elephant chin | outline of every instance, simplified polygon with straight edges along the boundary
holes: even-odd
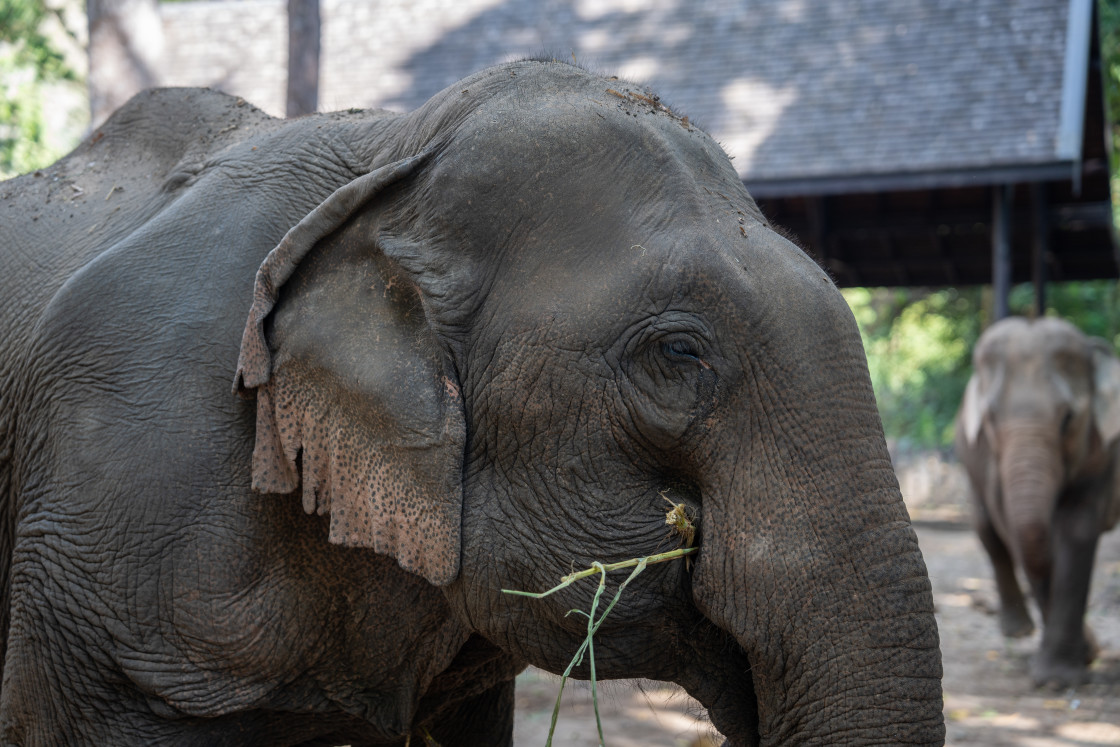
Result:
[[[713,680],[695,690],[687,691],[705,706],[712,724],[725,738],[724,747],[755,747],[761,743],[758,714],[758,705],[750,676],[739,676],[733,683],[718,683]]]
[[[730,635],[707,622],[695,629],[690,642],[693,646],[692,663],[686,670],[687,674],[677,681],[687,692],[704,706],[714,727],[726,738],[725,747],[752,747],[761,743],[758,701],[751,674],[751,665],[746,653]]]

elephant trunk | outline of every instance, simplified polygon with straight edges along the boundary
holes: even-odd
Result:
[[[744,377],[723,381],[724,394],[706,422],[700,549],[693,575],[693,598],[701,614],[736,640],[747,661],[754,698],[742,711],[756,710],[759,744],[873,745],[878,744],[941,745],[945,739],[941,684],[942,668],[931,586],[889,457],[859,333],[849,308],[815,266],[806,263],[789,286],[771,283],[781,247],[752,254],[750,270],[738,276],[749,298],[767,298],[765,308],[745,307],[753,343],[743,361]],[[721,712],[709,709],[715,726],[722,729]]]
[[[1044,601],[1051,556],[1049,529],[1063,475],[1059,444],[1054,429],[1033,422],[1011,421],[1002,427],[1000,433],[999,475],[1002,488],[1000,512],[1004,519],[1013,553],[1026,572],[1036,594],[1042,594],[1039,600],[1046,615]]]
[[[724,723],[756,722],[760,744],[940,744],[943,737],[939,645],[924,564],[912,533],[905,549],[883,550],[882,543],[898,544],[896,535],[906,531],[901,523],[869,529],[863,537],[853,537],[846,551],[864,559],[839,573],[808,557],[782,557],[783,571],[769,582],[747,581],[758,576],[758,554],[774,551],[752,543],[714,582],[721,587],[737,590],[748,599],[731,604],[747,613],[723,617],[717,609],[707,612],[737,640],[747,659],[755,702],[728,705],[724,714],[713,708],[709,712],[716,726],[732,737]],[[821,585],[822,577],[831,572],[834,577]],[[753,744],[731,738],[730,744]],[[806,562],[813,567],[795,567]]]
[[[705,496],[702,552],[694,579],[696,603],[707,618],[734,637],[749,661],[760,744],[941,744],[944,738],[939,643],[928,576],[885,447],[873,401],[830,402],[842,434],[828,433],[809,439],[792,435],[782,444],[760,437],[748,440],[750,454],[729,455],[728,462],[752,467],[734,470],[731,483]],[[792,434],[801,415],[790,412],[787,426]],[[721,729],[723,715],[711,708],[712,721]]]

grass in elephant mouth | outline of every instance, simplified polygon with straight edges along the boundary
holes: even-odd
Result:
[[[440,747],[439,743],[433,738],[426,728],[421,728],[420,736],[424,740],[424,744],[428,747]],[[411,747],[411,740],[412,734],[409,734],[406,740],[405,747]]]
[[[587,618],[587,634],[562,676],[559,690],[553,712],[546,747],[551,747],[558,716],[564,686],[572,670],[581,664],[586,653],[589,661],[592,700],[601,746],[605,744],[598,706],[593,636],[620,598],[625,587],[649,565],[684,558],[696,552],[698,548],[691,546],[695,537],[695,528],[687,514],[685,504],[676,504],[666,498],[672,507],[666,514],[666,522],[681,539],[684,546],[671,551],[609,564],[593,562],[590,568],[564,576],[559,584],[551,589],[540,593],[503,589],[503,593],[539,599],[546,597],[570,585],[576,581],[599,574],[600,580],[588,612],[576,609],[570,610],[567,614],[579,614]],[[613,598],[600,615],[595,616],[606,585],[607,572],[633,567],[632,572],[619,586]]]

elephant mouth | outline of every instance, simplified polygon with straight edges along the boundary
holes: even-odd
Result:
[[[747,747],[761,744],[759,701],[755,691],[750,658],[733,636],[693,610],[682,617],[671,614],[657,625],[639,625],[627,628],[637,637],[601,636],[594,637],[599,676],[606,679],[635,677],[675,682],[704,707],[713,726],[725,739],[724,747]],[[566,646],[560,659],[548,660],[535,659],[533,664],[560,675],[570,661],[568,652],[575,646]],[[589,680],[591,673],[586,660],[571,673],[573,677]],[[628,655],[635,650],[658,651],[656,655],[636,661]],[[581,631],[573,631],[578,638]]]

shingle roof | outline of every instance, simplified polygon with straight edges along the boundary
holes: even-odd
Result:
[[[733,157],[741,176],[753,189],[856,176],[907,175],[1048,166],[1079,159],[1092,0],[497,0],[323,0],[322,109],[364,105],[409,110],[466,74],[499,61],[544,53],[648,83],[673,107],[712,133]],[[184,46],[206,8],[226,15],[201,35],[220,46],[223,34],[233,34],[235,15],[276,36],[270,14],[283,14],[283,0],[163,5],[169,60],[167,82],[230,88],[239,71],[196,68]],[[266,80],[273,101],[254,101],[277,113],[283,93],[283,41],[280,37],[277,53],[257,53],[251,75]],[[245,42],[235,44],[243,60]]]

